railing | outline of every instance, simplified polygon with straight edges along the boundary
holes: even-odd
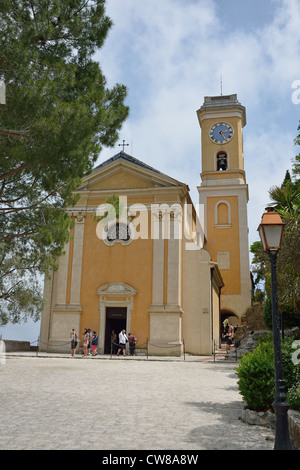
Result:
[[[145,343],[139,344],[138,348],[139,350],[144,349],[146,358],[149,359],[149,344],[153,348],[169,350],[176,348],[179,348],[179,354],[182,347],[183,353],[183,360],[185,360],[185,344],[183,339],[182,342],[167,342],[155,343],[148,340],[147,338]],[[40,340],[40,337],[37,338],[39,339],[29,344],[32,345],[36,344],[36,356],[37,356],[41,345],[45,345],[57,348],[71,345],[71,341],[56,344],[52,342],[50,343],[46,343]],[[113,350],[114,346],[117,350],[119,348],[119,344],[114,342],[111,343],[110,353],[111,359],[113,355]],[[79,350],[82,348],[82,341],[78,340]]]
[[[182,342],[166,342],[154,343],[148,340],[148,337],[147,339],[147,358],[148,360],[149,352],[149,345],[150,345],[159,349],[168,349],[177,348],[179,347],[181,352],[181,346],[183,350],[183,358],[185,361],[185,344],[183,339]]]
[[[223,356],[226,361],[229,361],[230,355],[229,356],[229,351],[234,351],[234,355],[236,363],[238,360],[238,349],[240,345],[240,341],[236,340],[234,342],[233,347],[234,345],[234,350],[230,348],[230,350],[227,346],[227,344],[226,343],[226,348],[225,350],[221,348],[221,350],[217,345],[215,339],[213,342],[213,349],[214,363],[216,360],[216,356]]]
[[[147,338],[145,343],[139,344],[138,349],[141,350],[141,349],[145,351],[145,354],[147,358],[148,361],[149,357],[149,345],[150,345],[159,349],[172,349],[180,347],[181,348],[182,346],[183,352],[183,357],[185,361],[185,347],[184,340],[181,342],[160,342],[159,344],[151,342]],[[112,358],[113,354],[113,349],[114,347],[118,349],[120,344],[113,342],[111,344],[111,350],[110,355]]]

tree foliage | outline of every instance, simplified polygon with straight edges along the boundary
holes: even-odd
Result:
[[[279,308],[286,318],[286,323],[292,324],[293,314],[294,311],[294,324],[299,326],[300,304],[300,156],[296,156],[293,163],[293,178],[287,170],[284,180],[281,186],[274,186],[270,189],[269,194],[272,202],[270,204],[281,216],[285,224],[284,234],[282,242],[282,246],[278,254],[277,265],[278,296],[279,304]],[[263,280],[267,299],[271,299],[271,281],[270,268],[267,255],[263,251],[261,242],[254,242],[251,247],[251,251],[253,254],[253,270],[256,286]],[[295,141],[296,144],[300,144],[300,133]],[[300,132],[300,125],[298,129]]]
[[[10,317],[18,321],[22,312],[36,316],[40,305],[36,296],[28,296],[28,289],[37,293],[33,273],[48,271],[55,263],[69,237],[72,220],[65,209],[76,202],[73,192],[80,184],[81,178],[90,172],[103,146],[112,146],[117,140],[119,131],[128,114],[128,109],[125,105],[126,88],[118,83],[110,90],[98,63],[93,60],[94,53],[102,47],[112,23],[105,13],[105,0],[0,0],[0,78],[6,83],[6,105],[0,105],[0,319],[5,322]]]
[[[257,287],[261,286],[263,282],[267,284],[268,264],[268,258],[266,254],[263,250],[261,241],[256,241],[251,245],[250,250],[253,256],[252,261],[252,272],[254,276],[254,285]]]
[[[278,290],[279,298],[286,311],[290,311],[292,307],[300,314],[300,180],[285,178],[281,187],[272,187],[269,192],[274,209],[280,214],[285,224],[284,234],[281,249],[278,256]]]

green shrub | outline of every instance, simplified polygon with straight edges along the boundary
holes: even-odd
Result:
[[[287,400],[291,409],[297,410],[300,411],[300,383],[293,385],[288,391],[287,396]]]
[[[255,339],[258,346],[259,345],[265,343],[272,343],[273,339],[273,335],[271,331],[270,333],[264,333],[260,335]]]
[[[263,314],[263,320],[265,324],[268,329],[272,330],[272,302],[270,298],[268,296],[267,299],[266,298]]]
[[[252,409],[258,411],[264,411],[270,408],[272,403],[274,400],[274,374],[273,351],[272,343],[262,343],[253,351],[245,354],[240,361],[239,366],[236,370],[239,379],[238,382],[239,391],[247,405]]]
[[[239,391],[247,405],[252,409],[258,411],[264,411],[272,407],[275,394],[274,362],[273,343],[269,337],[261,338],[258,346],[253,351],[243,355],[236,370],[238,378],[238,385]],[[292,361],[292,348],[293,338],[286,338],[281,344],[282,363],[283,375],[285,382],[286,390],[299,386],[299,367],[294,365]],[[291,401],[290,406],[295,408]],[[295,391],[291,394],[294,398]]]

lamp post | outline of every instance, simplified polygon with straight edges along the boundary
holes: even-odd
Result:
[[[273,208],[268,207],[262,217],[261,223],[258,228],[259,234],[263,245],[263,249],[267,252],[271,267],[272,303],[273,342],[274,346],[275,389],[275,400],[272,405],[275,411],[276,418],[275,441],[274,450],[292,450],[289,434],[288,421],[288,411],[289,407],[286,399],[282,369],[280,333],[278,304],[276,266],[277,255],[281,245],[284,225],[279,214],[274,212]]]

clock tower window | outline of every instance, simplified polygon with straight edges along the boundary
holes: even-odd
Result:
[[[227,162],[227,154],[223,151],[219,152],[218,151],[217,158],[217,171],[223,171],[227,170],[228,167]]]

